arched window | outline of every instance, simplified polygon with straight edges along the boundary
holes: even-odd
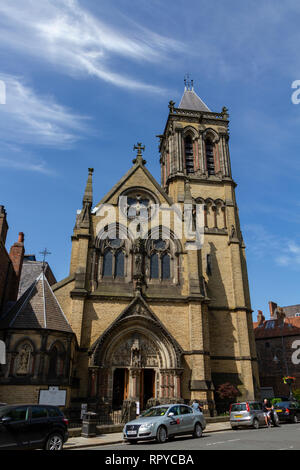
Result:
[[[215,173],[214,153],[214,145],[211,139],[211,138],[208,137],[205,141],[206,162],[207,167],[208,175],[214,175]]]
[[[186,173],[193,173],[194,171],[194,160],[193,143],[192,139],[190,135],[189,135],[185,137],[184,141],[185,157],[185,161]]]
[[[118,251],[116,254],[115,259],[115,273],[116,277],[124,277],[124,254],[122,251]]]
[[[165,240],[161,238],[156,240],[150,240],[148,244],[148,249],[150,261],[150,280],[157,280],[162,281],[167,280],[171,280],[172,276],[171,269],[171,259],[170,240]]]
[[[113,253],[109,249],[105,251],[103,258],[103,277],[111,277],[113,272],[113,265],[112,267],[113,261]]]
[[[123,278],[125,275],[125,241],[121,239],[117,238],[106,238],[103,243],[103,248],[104,250],[102,258],[102,278]]]
[[[157,253],[153,253],[150,257],[150,278],[153,279],[158,279],[159,277],[159,262],[158,255]]]
[[[162,279],[170,279],[171,277],[170,257],[167,253],[162,256]]]
[[[51,350],[49,357],[49,361],[48,378],[56,378],[58,374],[57,375],[58,361],[58,351],[57,347],[54,346]]]

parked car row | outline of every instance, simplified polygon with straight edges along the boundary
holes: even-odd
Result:
[[[68,438],[68,422],[63,413],[58,407],[47,405],[6,405],[0,403],[0,450],[29,449],[62,450],[64,444]],[[178,435],[192,434],[196,438],[200,438],[206,426],[205,418],[202,412],[187,405],[179,404],[168,404],[153,407],[145,411],[137,418],[125,424],[123,431],[123,439],[130,444],[147,440],[154,439],[161,443],[171,440]],[[265,424],[265,415],[262,403],[256,400],[232,404],[230,408],[230,421],[232,429],[251,426],[256,429]],[[275,403],[273,411],[273,423],[276,427],[281,422],[289,422],[296,423],[300,421],[300,406],[298,402],[288,400]]]
[[[265,415],[262,403],[257,401],[249,401],[247,402],[235,403],[230,406],[230,421],[232,429],[237,429],[240,427],[253,427],[256,429],[265,424]],[[275,426],[282,422],[289,422],[296,423],[300,421],[300,406],[298,402],[294,401],[283,401],[275,404],[273,408],[271,418]]]

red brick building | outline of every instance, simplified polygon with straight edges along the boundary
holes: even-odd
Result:
[[[258,310],[257,322],[254,323],[254,330],[256,345],[259,368],[260,382],[261,387],[272,387],[275,396],[289,396],[289,387],[284,384],[282,378],[285,376],[292,376],[296,378],[295,387],[300,389],[300,305],[289,306],[280,308],[273,302],[269,302],[270,312],[270,320],[266,320],[262,312]]]
[[[9,254],[5,246],[8,229],[8,226],[6,212],[4,206],[0,204],[0,314],[5,311],[7,307],[17,299],[20,279],[24,255],[24,235],[21,231],[19,234],[18,241],[11,246]]]

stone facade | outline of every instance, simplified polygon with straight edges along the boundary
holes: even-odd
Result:
[[[136,400],[145,408],[148,398],[169,401],[200,399],[206,409],[214,409],[215,388],[228,380],[240,389],[240,399],[253,399],[259,395],[259,382],[245,254],[245,248],[240,227],[235,192],[236,185],[232,178],[229,153],[228,114],[225,107],[220,114],[209,111],[192,90],[185,90],[183,103],[189,103],[190,93],[196,105],[189,110],[170,102],[168,119],[160,141],[162,180],[160,186],[146,168],[141,145],[137,145],[137,155],[130,170],[97,205],[93,207],[92,170],[90,168],[82,206],[77,215],[72,240],[72,250],[69,276],[52,287],[54,292],[76,336],[79,347],[76,364],[76,375],[80,380],[80,389],[73,394],[74,401],[94,401],[98,405],[118,407],[123,400]],[[169,238],[163,235],[167,232],[165,220],[174,204],[182,210],[185,203],[191,207],[191,222],[197,203],[204,206],[204,242],[201,249],[189,250],[190,234],[185,232],[179,240],[175,236],[175,220],[170,220],[171,230]],[[115,234],[109,213],[102,212],[106,203],[114,208],[118,218]],[[144,211],[143,234],[153,230],[151,235],[141,237],[141,228],[134,227],[134,215],[139,215]],[[148,209],[156,205],[163,208],[158,215]],[[127,205],[122,208],[122,196],[127,198]],[[138,237],[133,236],[134,228],[140,233]],[[158,243],[151,238],[154,231]]]

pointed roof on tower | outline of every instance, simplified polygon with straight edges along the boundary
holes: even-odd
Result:
[[[185,81],[185,89],[181,101],[179,105],[179,108],[189,110],[207,112],[212,112],[211,111],[207,106],[196,93],[195,93],[193,84],[193,80],[190,81],[189,79],[185,78],[184,83]]]

